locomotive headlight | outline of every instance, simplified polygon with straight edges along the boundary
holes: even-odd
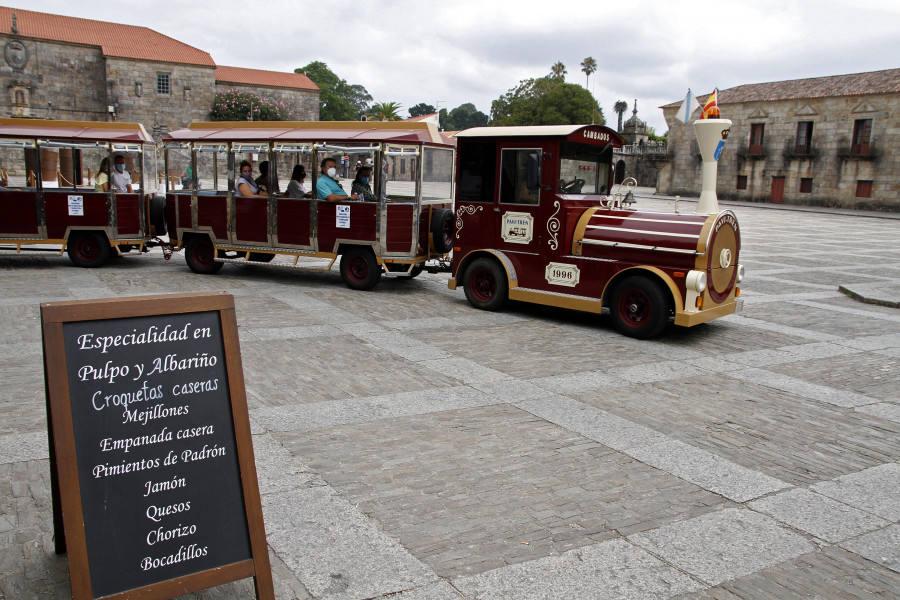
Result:
[[[707,288],[707,275],[705,271],[700,271],[692,270],[687,274],[685,282],[687,288],[701,294]]]
[[[740,264],[737,267],[736,282],[739,283],[741,282],[744,276],[744,266]]]

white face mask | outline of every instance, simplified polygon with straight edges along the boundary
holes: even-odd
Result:
[[[329,168],[326,173],[329,177],[334,178],[335,178],[336,174],[337,173],[335,168],[333,167],[331,168]]]

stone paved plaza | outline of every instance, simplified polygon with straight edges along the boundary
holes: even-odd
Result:
[[[342,599],[389,598],[403,600],[897,598],[900,588],[900,309],[859,302],[837,291],[840,285],[897,290],[900,283],[900,220],[820,212],[799,212],[735,206],[743,230],[744,312],[687,330],[672,330],[656,341],[635,341],[614,333],[607,317],[518,304],[494,314],[469,308],[462,291],[447,290],[447,274],[385,280],[371,293],[344,288],[336,269],[320,274],[229,264],[216,276],[193,275],[179,254],[167,263],[160,252],[124,257],[99,270],[75,269],[65,257],[0,258],[0,580],[0,598],[67,598],[70,594],[66,558],[54,555],[39,317],[39,302],[223,289],[234,295],[268,543],[278,598]],[[253,585],[246,580],[188,596],[201,599],[251,598]],[[641,198],[639,206],[672,209],[666,200]]]

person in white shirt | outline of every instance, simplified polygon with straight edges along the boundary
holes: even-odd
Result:
[[[287,195],[291,198],[311,198],[311,193],[306,190],[304,183],[306,176],[305,167],[302,165],[295,165],[292,173],[291,180],[287,187]]]
[[[119,154],[114,157],[114,170],[111,172],[110,177],[113,191],[121,192],[133,193],[132,180],[130,173],[126,170],[125,159],[123,155]]]

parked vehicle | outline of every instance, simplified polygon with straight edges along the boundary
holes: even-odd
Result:
[[[186,263],[196,273],[215,274],[226,263],[251,263],[314,270],[329,270],[340,255],[340,274],[349,288],[366,290],[375,286],[385,272],[413,277],[419,274],[428,260],[445,259],[452,248],[453,145],[429,122],[195,122],[187,129],[170,132],[164,139],[166,179],[166,218],[172,247],[185,250]],[[337,160],[341,184],[348,193],[357,166],[369,165],[372,170],[371,188],[376,201],[326,201],[314,197],[322,160],[328,156]],[[263,182],[269,196],[242,196],[235,187],[242,160],[252,164],[254,178],[264,162],[268,169]],[[313,198],[291,198],[284,194],[294,165],[304,165],[308,176],[306,186]],[[324,259],[324,264],[309,264],[311,258]]]
[[[0,251],[20,255],[32,252],[66,252],[73,263],[82,267],[100,267],[111,257],[134,250],[145,250],[155,236],[165,235],[164,199],[145,195],[146,150],[155,151],[153,139],[140,124],[22,119],[0,119],[0,215]],[[123,157],[132,180],[132,192],[100,191],[95,188],[98,177],[108,181],[116,154]],[[106,171],[99,171],[105,157]]]
[[[618,332],[640,339],[657,335],[672,321],[679,326],[691,326],[736,312],[743,301],[738,300],[744,267],[739,264],[740,232],[736,215],[727,210],[710,215],[650,212],[629,207],[633,199],[627,189],[611,190],[612,151],[624,142],[615,131],[598,125],[535,127],[483,127],[457,133],[457,184],[451,290],[461,285],[469,302],[479,309],[498,310],[510,299],[597,313],[608,311]]]

